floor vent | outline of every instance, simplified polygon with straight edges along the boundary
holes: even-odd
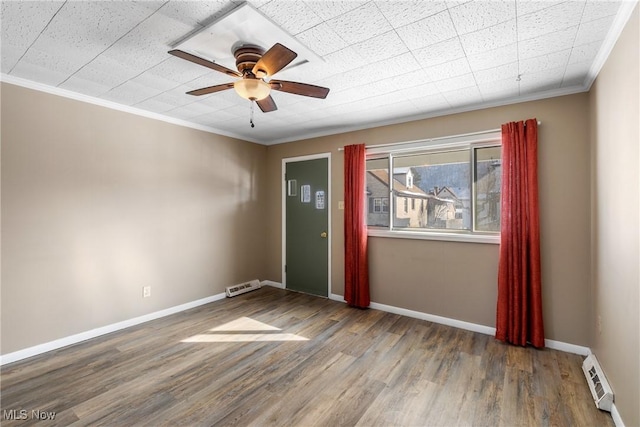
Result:
[[[613,400],[613,393],[595,356],[596,355],[590,354],[584,361],[582,367],[584,373],[596,405],[599,409],[611,412]]]
[[[226,287],[226,296],[231,297],[239,295],[248,292],[258,289],[261,287],[259,280],[256,279],[251,281],[237,285]]]

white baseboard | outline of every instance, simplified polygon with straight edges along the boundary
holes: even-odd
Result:
[[[225,293],[221,293],[209,297],[183,304],[138,317],[45,343],[4,355],[0,355],[0,366],[81,342],[93,338],[153,320],[225,298]],[[445,325],[488,335],[495,335],[495,328],[459,320],[378,303],[372,302],[370,308]],[[552,340],[545,340],[545,345],[549,348],[585,356],[591,354],[590,348]],[[263,280],[261,285],[285,289],[283,283],[267,280]],[[330,293],[329,299],[344,303],[345,301],[342,295]],[[616,410],[619,421],[615,423],[617,427],[623,426],[622,421]],[[616,417],[612,409],[612,415],[616,422]]]
[[[495,328],[490,327],[454,319],[444,317],[411,310],[388,305],[372,302],[369,307],[372,308],[409,317],[415,318],[462,329],[489,335],[495,335]]]
[[[495,336],[496,328],[477,324],[459,320],[392,306],[373,302],[371,302],[369,307],[374,309],[428,321],[488,335]],[[552,349],[584,356],[591,354],[590,348],[573,344],[553,340],[545,339],[545,346]],[[331,294],[330,299],[341,302],[345,302],[343,295]]]
[[[273,281],[269,280],[264,280],[260,282],[261,286],[268,286],[275,287],[281,289],[285,289],[285,287],[283,283]]]
[[[331,293],[329,296],[329,299],[340,302],[345,303],[344,297],[341,295]]]
[[[104,326],[77,334],[52,341],[0,356],[0,366],[11,363],[74,344],[103,335],[130,327],[176,313],[225,298],[225,293],[220,293],[215,295],[169,308],[109,325]]]
[[[625,427],[625,425],[616,407],[615,403],[613,403],[612,406],[611,411],[611,415],[613,420],[616,427]]]
[[[577,345],[563,342],[553,340],[545,339],[545,346],[548,348],[565,352],[576,354],[583,356],[588,356],[591,352],[591,348]]]

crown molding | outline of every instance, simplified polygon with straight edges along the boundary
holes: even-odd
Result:
[[[211,127],[194,123],[184,120],[174,118],[142,109],[124,105],[90,96],[24,79],[2,73],[0,76],[0,81],[18,86],[63,97],[107,108],[176,125],[194,129],[217,135],[224,136],[263,145],[266,145],[259,140],[249,139],[243,136]]]
[[[374,128],[417,121],[467,112],[539,100],[587,92],[587,88],[583,86],[572,86],[565,88],[560,88],[527,95],[509,98],[498,101],[485,102],[463,107],[437,111],[376,122],[373,126],[370,122],[369,124],[341,126],[321,131],[315,132],[288,138],[276,139],[264,145],[273,145],[304,140],[321,137]]]

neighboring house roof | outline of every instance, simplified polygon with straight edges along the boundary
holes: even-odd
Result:
[[[413,193],[415,197],[424,196],[428,196],[425,192],[416,186],[410,189],[400,181],[394,177],[393,184],[393,190],[396,192],[402,192]],[[376,178],[386,186],[389,181],[389,176],[387,171],[380,169],[373,170],[367,171],[369,174]]]
[[[396,195],[413,198],[430,199],[450,203],[455,203],[455,200],[441,198],[436,195],[428,194],[418,187],[416,186],[409,188],[396,178],[393,178],[393,190]],[[378,180],[386,186],[389,181],[389,173],[385,170],[378,169],[367,171],[367,173]]]

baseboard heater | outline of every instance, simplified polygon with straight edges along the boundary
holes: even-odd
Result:
[[[261,287],[259,280],[255,279],[248,282],[232,286],[226,287],[226,297],[232,297],[248,292],[258,289]]]
[[[595,356],[596,355],[590,354],[584,361],[582,367],[584,373],[596,405],[599,409],[611,412],[613,401],[613,393]]]

